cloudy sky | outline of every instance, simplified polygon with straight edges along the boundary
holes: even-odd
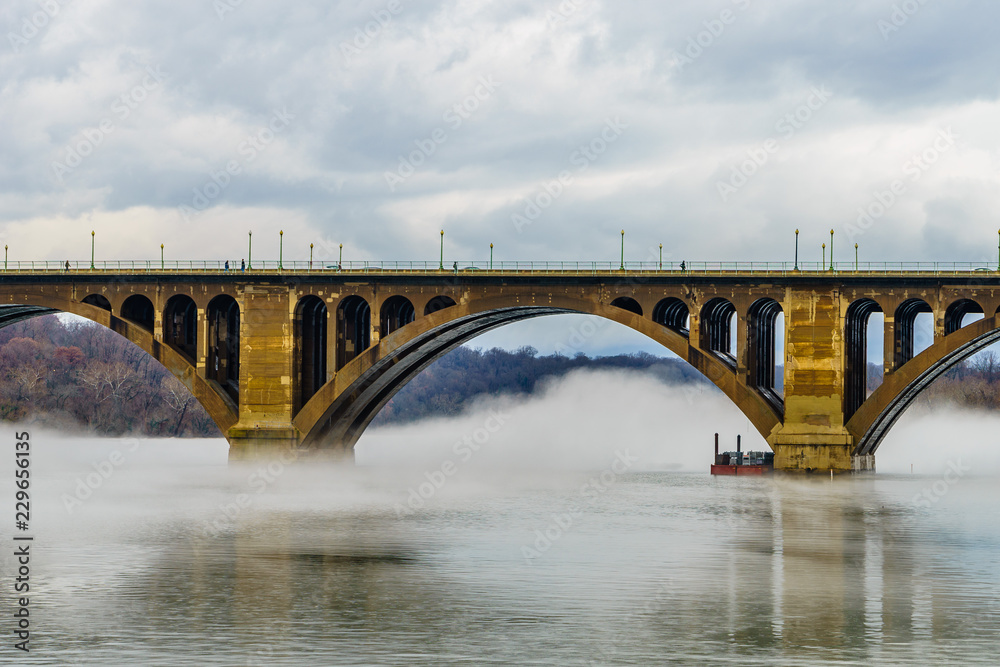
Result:
[[[835,228],[840,249],[860,243],[861,260],[995,261],[1000,216],[997,39],[1000,6],[988,2],[923,0],[820,3],[797,0],[634,0],[470,1],[262,2],[258,0],[7,0],[0,9],[7,39],[0,46],[0,232],[12,259],[85,259],[95,229],[99,260],[156,258],[163,242],[167,258],[238,259],[246,254],[247,231],[254,230],[254,256],[277,258],[279,228],[285,231],[285,259],[308,259],[309,242],[324,259],[344,243],[344,259],[437,260],[439,229],[446,230],[445,260],[482,262],[494,242],[496,260],[617,260],[622,228],[627,260],[654,260],[662,242],[665,260],[791,260],[795,228],[802,229],[802,257],[819,261],[820,245]]]

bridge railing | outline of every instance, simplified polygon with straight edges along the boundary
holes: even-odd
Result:
[[[415,273],[426,274],[459,273],[465,275],[485,273],[502,273],[506,274],[537,273],[599,275],[630,273],[649,274],[730,274],[779,273],[788,275],[807,274],[889,274],[910,273],[933,274],[969,274],[1000,273],[1000,267],[980,262],[838,262],[833,264],[816,262],[723,262],[686,261],[682,262],[625,262],[623,267],[622,262],[520,261],[460,261],[442,264],[438,261],[346,261],[339,264],[326,261],[291,261],[255,260],[244,268],[238,261],[212,260],[136,260],[66,261],[41,260],[31,261],[12,260],[3,263],[0,273],[89,273],[152,274],[177,273],[315,273]]]

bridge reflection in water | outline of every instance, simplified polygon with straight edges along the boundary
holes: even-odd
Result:
[[[392,395],[436,359],[490,329],[529,318],[562,313],[583,313],[610,319],[653,338],[713,381],[742,411],[775,452],[775,469],[790,471],[874,470],[874,453],[892,425],[923,389],[956,363],[1000,339],[1000,273],[966,265],[853,269],[702,266],[692,263],[682,271],[640,265],[622,270],[597,265],[559,269],[506,267],[449,271],[424,267],[394,268],[363,266],[316,270],[306,267],[235,270],[137,267],[60,270],[43,264],[38,270],[19,265],[0,275],[0,324],[58,311],[74,313],[110,327],[152,355],[185,383],[230,441],[232,459],[270,457],[291,449],[350,458],[359,436]],[[875,313],[883,313],[883,384],[868,395],[869,326]],[[926,349],[918,349],[914,325],[922,314],[932,319]]]
[[[75,556],[52,564],[47,621],[62,629],[49,655],[70,657],[78,650],[99,661],[116,646],[137,644],[136,663],[151,662],[157,654],[210,656],[228,664],[296,664],[307,651],[313,664],[443,664],[449,661],[491,661],[500,664],[638,664],[736,662],[743,664],[966,664],[987,655],[1000,639],[995,592],[996,552],[979,546],[1000,540],[997,524],[972,520],[980,505],[996,506],[1000,493],[988,480],[965,479],[930,509],[915,506],[912,499],[935,481],[928,478],[782,479],[712,480],[703,475],[632,473],[618,482],[540,556],[526,563],[521,546],[534,541],[539,522],[579,500],[579,482],[559,475],[508,481],[491,492],[450,489],[422,511],[401,517],[391,509],[406,485],[369,469],[290,472],[231,519],[217,510],[236,496],[204,503],[207,518],[223,518],[212,531],[198,511],[183,510],[189,521],[178,522],[177,510],[134,503],[119,516],[122,527],[142,517],[143,533],[89,530],[87,522],[104,521],[104,511],[89,511],[72,519],[79,528],[46,536],[47,543]],[[92,611],[68,621],[75,600]],[[96,502],[118,505],[111,487]],[[80,639],[95,636],[108,640],[95,648]],[[143,487],[155,494],[169,491],[153,482]]]

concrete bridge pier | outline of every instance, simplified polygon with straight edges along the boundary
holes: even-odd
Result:
[[[851,362],[866,364],[866,359],[852,360],[844,333],[845,306],[837,288],[820,289],[812,285],[807,289],[789,289],[786,305],[786,353],[784,418],[767,439],[775,453],[774,469],[795,473],[842,473],[874,469],[874,456],[858,457],[854,455],[855,439],[845,426],[850,405],[851,380],[849,376]]]

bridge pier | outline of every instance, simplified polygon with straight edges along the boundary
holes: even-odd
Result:
[[[875,472],[875,455],[853,455],[853,445],[813,445],[773,445],[775,453],[774,469],[789,473],[839,473]]]
[[[297,431],[289,425],[289,428],[244,428],[237,425],[230,429],[226,435],[230,447],[229,462],[264,460],[292,456],[298,458],[296,452],[298,445]]]

